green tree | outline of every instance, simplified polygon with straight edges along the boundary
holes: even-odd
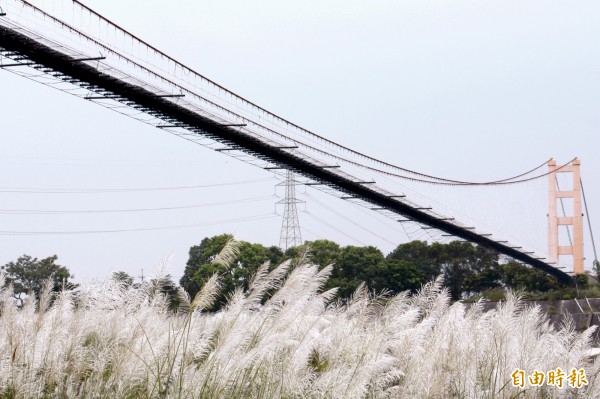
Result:
[[[455,241],[445,244],[442,269],[444,276],[444,283],[450,290],[452,299],[456,300],[462,299],[463,294],[476,293],[480,293],[487,289],[495,288],[500,286],[500,273],[498,269],[498,262],[499,258],[498,253],[492,250],[463,241]]]
[[[13,262],[8,263],[1,268],[6,272],[7,280],[12,283],[15,297],[23,303],[22,294],[32,293],[39,298],[40,293],[46,282],[50,278],[53,282],[53,291],[57,292],[63,289],[71,289],[77,286],[69,280],[75,278],[66,267],[56,264],[57,256],[55,255],[39,260],[28,255],[23,255]]]
[[[209,238],[205,238],[199,246],[195,246],[190,249],[190,257],[184,271],[184,275],[180,281],[181,285],[192,298],[214,273],[221,274],[222,291],[212,310],[216,310],[226,301],[226,297],[238,287],[246,289],[251,278],[260,266],[266,262],[270,262],[273,268],[283,260],[283,252],[277,247],[266,247],[260,244],[254,244],[242,241],[239,246],[239,253],[236,260],[229,266],[214,262],[215,258],[233,236],[225,234]]]
[[[575,276],[574,277],[574,281],[577,289],[578,288],[579,289],[583,288],[587,288],[589,283],[588,275],[584,273],[583,274],[579,274]]]
[[[545,292],[551,290],[559,289],[560,285],[553,277],[539,270],[516,261],[510,261],[501,266],[501,278],[504,286],[511,289],[534,293],[539,292]]]
[[[414,287],[420,279],[420,285],[435,278],[442,273],[444,277],[444,285],[450,289],[451,295],[454,300],[461,299],[464,294],[479,293],[487,289],[492,289],[500,286],[500,271],[498,265],[499,256],[495,251],[463,241],[454,241],[447,244],[437,243],[429,244],[424,241],[414,241],[407,243],[401,244],[386,257],[387,261],[401,261],[410,262],[416,269],[410,274]],[[403,265],[404,272],[410,272],[407,265]],[[388,284],[391,288],[393,284],[400,284],[400,289],[402,282]]]
[[[173,311],[177,310],[181,303],[181,298],[179,294],[179,289],[177,285],[170,274],[167,274],[156,279],[152,279],[151,282],[157,293],[165,295],[169,305],[169,309]]]
[[[180,280],[180,284],[191,297],[193,298],[198,291],[200,290],[202,282],[194,279],[194,276],[202,265],[210,265],[219,252],[223,249],[226,244],[234,236],[227,234],[223,234],[217,236],[204,238],[199,245],[192,246],[189,251],[189,257],[185,267],[183,276]],[[218,272],[219,270],[214,269],[214,272]]]
[[[339,244],[329,240],[322,239],[318,240],[312,241],[307,241],[303,244],[299,246],[290,248],[285,252],[284,257],[286,259],[291,259],[297,261],[302,256],[306,254],[308,258],[309,262],[319,266],[321,268],[338,262],[340,258],[342,249]]]
[[[414,263],[406,260],[402,260],[388,259],[382,264],[380,269],[374,279],[373,288],[377,291],[389,290],[392,294],[396,294],[405,291],[409,290],[414,292],[427,282],[424,272],[417,267]]]
[[[460,242],[464,246],[468,246],[464,259],[468,267],[471,272],[469,276],[465,281],[464,290],[469,293],[480,293],[484,291],[501,287],[501,270],[499,266],[499,254],[495,251],[482,246],[475,245],[470,243]]]
[[[328,240],[322,239],[306,243],[309,249],[309,258],[311,262],[317,265],[321,268],[330,265],[338,263],[340,261],[342,254],[342,249],[339,244]]]
[[[385,258],[381,251],[373,246],[363,247],[347,246],[342,249],[339,257],[339,261],[333,265],[333,269],[331,277],[323,289],[329,289],[335,287],[339,287],[338,298],[348,298],[363,281],[372,289],[375,285],[375,278],[380,270],[384,267],[385,262]]]
[[[217,265],[224,277],[222,281],[225,293],[229,293],[238,287],[246,289],[252,277],[261,265],[268,261],[273,267],[279,264],[283,258],[283,252],[277,247],[266,247],[260,244],[254,244],[247,242],[240,242],[239,253],[236,261],[227,269],[222,265]],[[209,272],[205,273],[202,267],[194,274],[194,279],[203,283],[212,275],[211,271],[212,267],[209,267]]]
[[[442,265],[445,259],[446,244],[434,243],[430,245],[426,242],[417,240],[398,245],[385,259],[389,260],[406,261],[410,262],[423,274],[425,282],[435,279],[438,275],[442,273]]]
[[[127,273],[123,271],[118,271],[120,272],[114,272],[111,277],[111,279],[116,281],[122,284],[126,287],[130,287],[133,283],[134,278],[130,275]]]

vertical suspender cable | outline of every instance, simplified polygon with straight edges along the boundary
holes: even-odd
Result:
[[[598,262],[598,259],[592,229],[587,203],[584,190],[583,184],[581,178],[580,180],[580,184],[581,186],[584,203],[586,217],[588,222],[588,225],[590,233],[594,255],[594,260]]]

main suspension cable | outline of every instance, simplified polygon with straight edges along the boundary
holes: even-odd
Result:
[[[548,173],[521,180],[515,180],[532,172],[543,166],[545,162],[539,166],[524,173],[504,179],[485,182],[470,182],[443,178],[418,172],[389,163],[356,151],[301,127],[282,118],[253,103],[207,78],[189,67],[181,63],[147,43],[78,1],[71,0],[76,4],[144,46],[189,72],[194,74],[204,81],[224,92],[268,115],[311,136],[352,154],[380,165],[411,174],[423,177],[424,178],[416,178],[389,172],[366,165],[328,152],[292,138],[278,131],[268,128],[260,123],[237,114],[229,109],[221,106],[165,77],[158,73],[147,68],[100,42],[74,27],[60,20],[25,0],[21,0],[21,2],[69,30],[104,48],[125,61],[144,70],[157,78],[169,83],[177,88],[189,93],[201,100],[219,108],[224,112],[243,119],[263,129],[284,139],[289,140],[310,150],[315,151],[322,155],[331,157],[339,161],[375,172],[416,182],[432,184],[466,186],[477,186],[511,184],[526,182],[548,175]]]
[[[377,164],[432,180],[460,185],[493,185],[514,180],[533,172],[543,166],[546,162],[526,172],[507,178],[493,181],[483,182],[470,182],[444,178],[422,173],[406,168],[386,162],[350,148],[339,143],[326,138],[314,132],[300,126],[278,115],[273,113],[251,101],[243,97],[219,84],[203,75],[192,68],[178,61],[162,51],[146,42],[140,38],[81,2],[77,0],[72,0],[72,2],[93,15],[154,52],[160,56],[175,64],[181,68],[197,76],[204,81],[242,102],[265,114],[314,138],[364,159],[366,159]],[[28,2],[23,0],[23,2],[33,8],[37,8]],[[43,11],[38,9],[43,13],[51,16]],[[424,179],[418,181],[427,182]]]

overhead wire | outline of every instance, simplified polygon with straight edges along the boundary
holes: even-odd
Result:
[[[362,224],[358,223],[327,205],[321,201],[316,197],[306,193],[306,195],[316,202],[321,206],[340,217],[350,223],[369,233],[390,244],[394,245],[395,243],[388,239],[369,229]]]
[[[308,229],[304,226],[303,225],[301,229],[304,235],[305,232],[307,232],[314,237],[315,237],[316,240],[325,239],[323,235],[322,234],[318,234],[309,229]]]
[[[397,214],[392,214],[394,215],[379,213],[383,218],[373,218],[377,222],[396,233],[403,233],[406,237],[410,239],[410,235],[407,230],[404,224],[397,221]],[[352,206],[356,210],[364,215],[372,216],[372,210],[365,205],[348,200],[349,201],[345,201]],[[396,227],[400,225],[402,232]],[[389,219],[390,223],[383,222]]]
[[[256,215],[240,218],[220,220],[216,221],[200,223],[180,225],[140,228],[120,229],[98,230],[61,231],[0,231],[0,236],[8,236],[51,235],[74,235],[114,233],[133,232],[164,230],[178,229],[209,226],[230,223],[236,223],[267,219],[277,216],[275,213],[271,212],[271,213]]]
[[[313,219],[322,224],[337,232],[358,243],[364,246],[368,245],[357,238],[343,231],[331,224],[321,218],[316,217],[312,213],[307,210],[306,210],[302,213],[306,214]]]
[[[257,179],[229,182],[200,185],[161,187],[117,188],[51,188],[29,187],[0,187],[0,192],[5,193],[50,194],[83,194],[110,193],[133,192],[158,191],[184,190],[239,185],[250,184],[277,180],[273,178],[260,178],[262,179]]]
[[[95,214],[118,213],[150,212],[157,211],[177,210],[199,208],[226,205],[244,203],[256,202],[274,198],[274,195],[269,195],[267,196],[255,197],[243,199],[217,202],[211,203],[190,205],[165,207],[147,208],[123,209],[92,209],[80,210],[50,210],[28,209],[0,209],[0,214],[23,215],[40,215],[45,214],[49,215],[64,214]]]

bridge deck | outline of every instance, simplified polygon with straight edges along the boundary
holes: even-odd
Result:
[[[17,58],[21,64],[27,62],[31,66],[59,76],[64,80],[92,91],[103,97],[109,97],[159,118],[167,124],[182,127],[197,134],[203,135],[232,148],[237,148],[260,159],[294,171],[312,180],[317,184],[326,185],[340,192],[368,202],[380,208],[384,208],[409,219],[438,229],[446,233],[492,249],[537,268],[553,276],[562,283],[568,283],[572,280],[569,275],[537,258],[451,222],[411,206],[395,196],[388,195],[370,186],[369,182],[354,181],[350,176],[339,173],[333,169],[319,165],[282,148],[270,144],[233,126],[220,123],[184,107],[164,96],[158,95],[140,86],[116,78],[95,68],[82,60],[54,49],[16,30],[0,25],[0,47],[12,53],[11,58]]]

